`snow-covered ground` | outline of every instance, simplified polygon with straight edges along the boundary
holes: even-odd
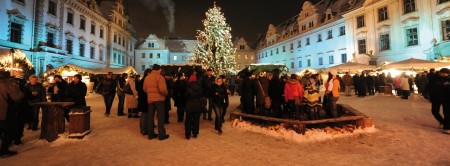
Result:
[[[322,141],[296,142],[231,127],[233,122],[227,121],[223,127],[224,134],[220,135],[213,129],[214,122],[201,120],[200,133],[198,138],[189,140],[184,139],[184,124],[176,122],[176,112],[174,108],[170,114],[171,124],[165,126],[170,138],[164,141],[154,140],[149,140],[139,133],[139,119],[130,119],[116,116],[117,104],[117,96],[114,103],[111,117],[104,117],[104,107],[102,98],[94,97],[88,99],[88,105],[92,105],[91,127],[93,132],[82,140],[64,138],[67,133],[61,135],[59,139],[54,142],[50,143],[38,139],[39,132],[26,131],[23,146],[13,146],[12,150],[18,150],[20,154],[11,158],[0,159],[0,165],[4,166],[21,165],[323,165],[327,164],[338,165],[450,165],[450,135],[442,134],[438,128],[438,124],[431,115],[429,102],[414,94],[409,100],[403,100],[397,97],[380,95],[362,98],[354,97],[341,97],[337,103],[346,103],[363,113],[373,118],[376,128],[376,132],[361,133],[339,138]],[[230,111],[237,106],[240,97],[234,96],[231,100]]]

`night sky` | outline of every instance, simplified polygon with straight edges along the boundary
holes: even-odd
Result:
[[[170,33],[164,13],[164,7],[160,6],[167,6],[168,0],[128,0],[128,4],[129,14],[132,23],[135,27],[139,38],[145,38],[150,34],[155,34],[159,37],[180,37],[184,39],[195,39],[196,34],[196,30],[203,29],[202,20],[205,19],[205,12],[214,5],[214,0],[172,0],[175,7],[174,18],[175,22],[174,27],[174,32]],[[243,36],[248,42],[253,42],[259,33],[266,33],[269,23],[277,25],[300,13],[304,0],[216,0],[216,4],[222,8],[222,12],[224,13],[228,23],[231,27],[233,37],[239,37]]]

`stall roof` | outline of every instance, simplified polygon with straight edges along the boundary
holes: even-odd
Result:
[[[91,74],[95,74],[96,71],[93,69],[85,68],[77,65],[71,64],[66,64],[50,70],[48,70],[43,74],[46,75],[51,75],[51,73],[53,73],[58,70],[65,69],[63,68],[69,67],[73,68],[77,70]]]

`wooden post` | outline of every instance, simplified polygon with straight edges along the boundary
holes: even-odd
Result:
[[[52,142],[58,138],[58,134],[66,132],[65,131],[64,109],[64,107],[66,107],[74,104],[74,102],[39,102],[37,103],[33,103],[32,105],[40,106],[43,107],[42,119],[41,128],[41,134],[39,138],[47,140],[48,142]]]

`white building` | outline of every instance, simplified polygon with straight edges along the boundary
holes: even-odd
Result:
[[[174,38],[176,39],[169,39],[165,40],[167,48],[169,49],[169,58],[167,64],[188,64],[190,59],[192,58],[194,49],[197,44],[198,44],[197,40],[186,40],[180,39]]]
[[[450,0],[366,0],[362,7],[343,15],[346,20],[346,24],[348,32],[347,38],[349,42],[347,46],[348,52],[354,55],[360,63],[365,63],[380,64],[387,61],[392,62],[413,58],[434,60],[441,57],[450,55],[449,39],[448,35],[450,31]]]
[[[342,13],[355,9],[362,5],[362,0],[357,0],[355,5],[350,6],[347,0],[341,0],[331,1],[325,0],[315,4],[306,1],[303,5],[300,14],[295,16],[278,26],[270,25],[265,36],[261,37],[256,50],[256,58],[257,63],[280,63],[284,64],[293,72],[302,70],[306,68],[325,68],[346,62],[351,60],[348,56],[346,45],[346,32],[345,21],[341,16]]]
[[[244,68],[250,64],[252,64],[256,62],[255,55],[255,50],[252,49],[244,38],[242,36],[241,38],[237,37],[233,43],[235,50],[236,48],[235,56],[236,66],[233,68],[240,70]]]
[[[6,0],[0,2],[0,19],[2,23],[0,25],[0,48],[9,48],[20,49],[24,51],[31,60],[31,51],[33,47],[33,38],[31,37],[33,33],[34,27],[33,23],[35,0]]]
[[[151,34],[135,49],[136,57],[135,69],[141,74],[146,70],[144,69],[150,68],[154,64],[160,64],[158,65],[166,64],[168,63],[169,55],[168,56],[169,52],[165,44],[165,40],[159,38],[155,35]]]

